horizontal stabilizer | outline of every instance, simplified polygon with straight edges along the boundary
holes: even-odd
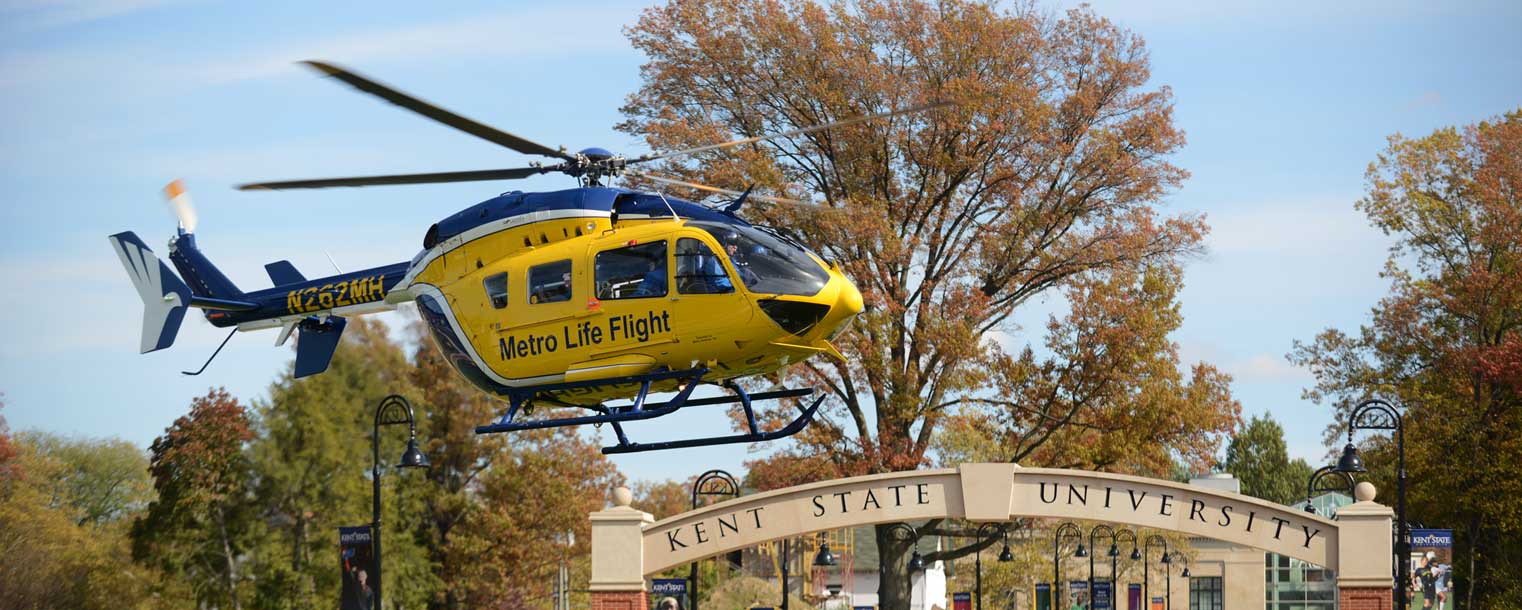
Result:
[[[329,366],[347,322],[342,316],[328,316],[322,319],[310,317],[299,323],[296,349],[297,353],[294,371],[294,378],[300,378],[324,372]]]
[[[276,287],[305,282],[306,278],[295,268],[293,264],[286,260],[282,260],[266,264],[265,268],[271,280]]]
[[[109,239],[144,304],[142,336],[140,345],[142,354],[166,348],[172,345],[187,309],[192,302],[192,293],[183,281],[166,265],[155,256],[150,248],[137,236],[130,231],[111,235]]]

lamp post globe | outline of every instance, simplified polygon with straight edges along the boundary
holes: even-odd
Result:
[[[1345,447],[1341,456],[1338,461],[1337,470],[1346,473],[1364,473],[1368,471],[1364,466],[1360,455],[1355,445],[1348,443]]]
[[[923,572],[926,568],[926,564],[923,558],[916,548],[912,553],[907,567],[912,572]]]
[[[837,560],[831,551],[827,540],[822,542],[812,564],[817,567],[828,567],[837,565]]]
[[[409,438],[407,446],[397,466],[401,468],[427,468],[431,467],[431,463],[425,454],[419,450],[415,436]]]

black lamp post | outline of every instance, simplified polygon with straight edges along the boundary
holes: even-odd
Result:
[[[1323,466],[1314,472],[1307,482],[1306,501],[1306,512],[1313,514],[1317,512],[1311,500],[1319,494],[1334,492],[1352,493],[1355,483],[1351,475],[1338,469],[1338,466]]]
[[[403,396],[394,394],[384,398],[377,407],[372,438],[373,465],[372,470],[373,494],[372,536],[375,579],[374,610],[382,609],[382,597],[381,510],[381,494],[379,448],[379,430],[381,426],[405,424],[409,426],[409,440],[397,467],[404,468],[426,468],[430,466],[428,458],[417,447],[413,409],[410,404]]]
[[[926,564],[917,547],[919,536],[916,529],[906,523],[895,523],[888,527],[889,536],[901,535],[903,539],[914,545],[907,567],[910,573],[926,570]],[[887,564],[880,564],[880,576],[885,574],[888,568]]]
[[[1151,601],[1150,594],[1150,561],[1145,559],[1150,556],[1154,544],[1160,545],[1162,549],[1161,562],[1165,570],[1170,562],[1168,546],[1166,539],[1156,534],[1147,536],[1143,548],[1144,581],[1143,586],[1145,599],[1143,604],[1150,608]],[[1171,595],[1166,600],[1171,608]]]
[[[740,487],[738,482],[729,472],[718,469],[714,469],[703,473],[694,481],[691,492],[691,509],[697,510],[701,496],[723,496],[738,497],[740,493]],[[690,610],[697,610],[699,594],[698,563],[695,561],[690,564],[689,588],[690,592]],[[786,608],[786,596],[784,592],[784,608]]]
[[[1003,524],[993,523],[983,523],[976,531],[977,544],[981,544],[990,533],[996,533],[1004,536],[1004,546],[997,560],[1001,562],[1013,562],[1013,557],[1007,542],[1007,533]],[[975,610],[982,610],[981,603],[982,594],[981,579],[981,548],[975,552],[975,589],[976,601]]]
[[[1076,536],[1079,541],[1078,546],[1074,553],[1076,558],[1083,558],[1088,556],[1083,541],[1084,535],[1080,527],[1070,522],[1064,522],[1058,526],[1054,532],[1053,539],[1054,546],[1053,551],[1054,568],[1053,591],[1053,608],[1057,608],[1057,596],[1059,592],[1063,591],[1060,564],[1061,555],[1060,550],[1061,543],[1064,537]]]
[[[1378,399],[1367,399],[1354,406],[1348,421],[1348,442],[1336,468],[1343,473],[1362,473],[1366,471],[1352,441],[1354,430],[1369,430],[1390,431],[1396,443],[1398,455],[1397,473],[1396,539],[1393,547],[1396,581],[1399,585],[1395,589],[1395,607],[1401,610],[1407,610],[1409,601],[1404,592],[1410,587],[1410,529],[1406,519],[1406,486],[1407,474],[1404,464],[1404,449],[1403,418],[1399,409],[1389,401]]]
[[[1129,560],[1133,562],[1141,560],[1141,554],[1137,542],[1136,534],[1132,531],[1127,529],[1123,529],[1116,532],[1116,542],[1117,552],[1120,543],[1129,542],[1131,549],[1129,556]],[[1119,552],[1112,556],[1112,581],[1117,580],[1118,569],[1117,561]],[[1120,592],[1114,591],[1111,593],[1118,596]]]
[[[1172,564],[1170,557],[1182,559],[1184,563],[1180,576],[1186,579],[1190,578],[1190,572],[1188,568],[1188,557],[1180,552],[1175,552],[1170,555],[1164,555],[1163,564]],[[1165,594],[1167,597],[1167,607],[1171,610],[1171,577],[1172,579],[1171,567],[1165,567],[1165,572],[1167,576],[1165,588]]]
[[[1111,580],[1112,584],[1111,594],[1113,600],[1114,592],[1113,588],[1115,561],[1119,554],[1115,531],[1107,525],[1100,524],[1091,529],[1089,535],[1089,548],[1097,552],[1090,553],[1089,562],[1088,593],[1091,607],[1095,592],[1094,559],[1097,554],[1098,547],[1095,540],[1098,535],[1108,536],[1111,543],[1107,553],[1112,562]]]

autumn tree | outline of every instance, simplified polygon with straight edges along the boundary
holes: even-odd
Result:
[[[1223,468],[1239,480],[1244,494],[1283,504],[1291,504],[1304,499],[1305,487],[1314,470],[1304,459],[1290,460],[1282,428],[1269,414],[1243,423],[1233,436],[1227,447]]]
[[[413,403],[419,418],[428,421],[428,433],[423,448],[432,464],[426,475],[431,488],[424,499],[425,519],[419,533],[441,585],[439,593],[431,603],[431,607],[441,609],[462,608],[467,590],[472,588],[467,576],[471,560],[451,555],[451,546],[457,531],[481,504],[475,494],[480,488],[481,477],[502,454],[509,439],[507,435],[476,435],[475,427],[490,421],[499,415],[505,403],[481,391],[462,378],[435,347],[421,321],[414,321],[408,328],[413,350],[408,380],[418,396]]]
[[[1157,202],[1186,177],[1166,159],[1182,145],[1168,88],[1149,88],[1148,54],[1140,38],[1083,8],[1053,16],[1025,3],[1006,9],[966,1],[868,0],[819,4],[805,0],[675,0],[647,11],[627,35],[646,57],[641,88],[629,97],[621,130],[643,136],[657,152],[798,129],[852,117],[936,102],[955,102],[954,106],[688,156],[659,169],[686,179],[729,187],[747,185],[810,200],[814,206],[749,206],[749,215],[787,228],[855,280],[868,307],[853,329],[837,338],[846,361],[815,359],[786,371],[793,381],[824,388],[832,399],[792,448],[758,469],[809,478],[909,470],[924,465],[938,431],[955,416],[1009,449],[1002,457],[1029,463],[1151,471],[1176,453],[1198,462],[1207,459],[1237,417],[1223,374],[1204,364],[1182,370],[1166,334],[1177,326],[1181,259],[1199,250],[1205,226],[1201,218],[1160,213]],[[909,546],[878,529],[881,562],[892,567],[879,590],[885,606],[901,606],[910,590],[902,568]],[[1065,298],[1072,313],[1048,323],[1038,342],[1015,322],[1033,301]],[[781,478],[763,482],[773,487],[800,482]]]
[[[1409,479],[1408,520],[1455,529],[1455,570],[1461,607],[1522,607],[1522,505],[1514,500],[1522,493],[1522,195],[1522,114],[1521,110],[1462,128],[1442,128],[1420,139],[1394,135],[1367,171],[1367,194],[1356,204],[1374,225],[1395,239],[1382,275],[1391,282],[1390,292],[1373,307],[1370,321],[1352,333],[1330,328],[1308,343],[1298,343],[1290,359],[1314,372],[1317,384],[1306,392],[1308,398],[1330,405],[1339,416],[1327,433],[1335,439],[1344,428],[1350,408],[1369,395],[1392,398],[1405,406],[1404,432]],[[1381,437],[1365,435],[1366,460],[1386,501],[1392,501],[1394,448]]]
[[[590,525],[587,515],[605,507],[608,491],[622,483],[622,477],[594,441],[564,428],[515,433],[492,460],[492,466],[481,474],[473,495],[478,504],[453,531],[445,557],[458,575],[464,606],[474,608],[549,608],[551,587],[561,561],[570,565],[573,581],[585,582],[589,571]]]
[[[127,537],[127,518],[143,507],[135,501],[124,501],[134,493],[117,493],[98,484],[121,475],[129,479],[120,483],[127,488],[147,488],[146,461],[139,449],[118,440],[67,439],[28,431],[9,438],[0,424],[0,435],[9,451],[0,456],[0,574],[0,608],[140,609],[192,607],[187,590],[165,580],[159,570],[133,563]],[[136,461],[134,473],[112,467],[119,461]],[[107,498],[97,502],[96,493]]]
[[[241,404],[223,389],[214,389],[192,401],[189,414],[179,417],[150,447],[149,470],[158,496],[133,524],[131,533],[133,557],[185,580],[193,590],[197,601],[203,606],[240,609],[246,569],[241,562],[257,528],[257,517],[251,497],[252,470],[244,446],[254,437],[248,414]]]

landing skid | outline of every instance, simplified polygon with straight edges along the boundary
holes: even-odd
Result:
[[[732,392],[729,396],[691,398],[693,391],[702,384],[720,385],[703,381],[710,369],[701,367],[695,369],[643,374],[603,380],[550,384],[508,394],[509,408],[497,421],[474,429],[477,434],[511,432],[569,426],[611,424],[619,443],[602,449],[603,454],[618,454],[671,449],[769,441],[787,437],[799,432],[810,423],[826,396],[818,397],[784,428],[769,432],[760,431],[753,408],[754,401],[805,397],[815,393],[812,388],[778,390],[750,394],[735,384],[726,382],[720,386]],[[736,434],[648,443],[636,443],[629,440],[621,424],[625,422],[647,420],[667,415],[687,406],[723,405],[739,404],[745,413],[748,432]],[[546,392],[593,388],[634,383],[641,384],[632,404],[619,406],[558,404],[591,410],[595,414],[534,420],[517,420],[521,408]],[[653,383],[667,380],[684,380],[683,384],[674,397],[664,402],[646,404]]]

